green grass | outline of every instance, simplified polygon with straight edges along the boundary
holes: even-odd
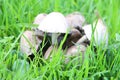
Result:
[[[115,46],[120,43],[119,41],[116,41],[115,36],[116,33],[120,33],[120,8],[119,3],[120,5],[120,0],[23,0],[0,0],[0,79],[3,80],[38,80],[42,79],[57,80],[55,79],[66,80],[68,79],[73,80],[83,80],[81,79],[88,80],[101,80],[99,79],[108,80],[116,80],[120,79],[120,53],[119,46]],[[44,61],[44,65],[40,64],[39,66],[37,65],[39,62],[39,57],[36,56],[36,58],[30,65],[25,61],[26,57],[22,57],[22,55],[19,50],[20,46],[19,45],[19,39],[22,32],[26,30],[30,30],[33,25],[32,24],[35,16],[40,13],[49,13],[53,11],[58,11],[66,15],[74,11],[79,11],[85,16],[87,23],[92,23],[95,19],[96,17],[93,10],[97,10],[108,28],[109,32],[109,45],[107,53],[100,48],[98,48],[97,55],[89,46],[85,55],[85,59],[83,63],[80,63],[78,59],[77,59],[79,56],[70,61],[68,64],[64,64],[64,60],[63,51],[59,50],[58,51],[59,55],[55,55],[51,62],[43,60]]]

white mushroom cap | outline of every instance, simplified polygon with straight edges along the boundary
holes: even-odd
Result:
[[[77,26],[81,27],[83,27],[81,26],[85,23],[85,19],[83,15],[79,12],[74,12],[66,16],[66,20],[67,20],[70,27],[79,27]]]
[[[94,36],[95,42],[97,45],[104,44],[104,42],[106,47],[108,43],[108,34],[107,27],[106,27],[101,19],[98,19],[98,21],[96,25],[96,20],[93,24],[93,30],[95,27]],[[88,39],[91,40],[92,34],[92,25],[85,25],[83,28]]]
[[[39,25],[44,18],[45,18],[47,14],[43,13],[39,14],[35,17],[33,24],[38,24]]]
[[[66,33],[69,27],[67,22],[64,16],[65,15],[60,14],[62,13],[57,12],[53,12],[49,14],[45,17],[45,18],[40,24],[38,28],[40,30],[45,31],[43,32],[56,33]]]

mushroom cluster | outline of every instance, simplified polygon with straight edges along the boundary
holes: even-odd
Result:
[[[64,43],[62,47],[63,50],[66,50],[65,57],[66,55],[66,62],[70,61],[69,60],[69,56],[77,56],[80,54],[82,54],[82,59],[84,59],[84,54],[87,48],[90,44],[90,42],[92,38],[92,36],[94,37],[95,41],[94,40],[94,45],[97,45],[104,44],[106,47],[108,43],[108,33],[107,28],[104,24],[102,20],[102,19],[99,18],[97,22],[96,20],[93,24],[94,25],[89,24],[85,24],[86,22],[84,17],[81,13],[77,12],[74,12],[66,16],[58,12],[53,12],[48,14],[43,13],[38,15],[35,19],[33,23],[33,24],[37,24],[39,26],[36,28],[34,28],[30,31],[25,31],[22,36],[20,42],[20,48],[21,52],[27,54],[31,59],[31,56],[33,60],[33,53],[38,53],[41,49],[42,47],[42,54],[45,59],[48,59],[48,57],[51,57],[51,52],[56,49],[57,49],[63,39],[66,34],[68,34]]]

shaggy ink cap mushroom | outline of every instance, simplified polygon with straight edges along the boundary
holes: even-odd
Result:
[[[101,45],[101,44],[104,44],[105,45],[105,47],[108,45],[108,31],[107,28],[103,22],[102,19],[98,19],[97,23],[96,21],[93,23],[93,30],[92,30],[92,25],[90,24],[89,25],[86,25],[83,27],[83,29],[85,31],[86,36],[89,40],[91,40],[93,31],[94,31],[93,37],[94,36],[94,39],[95,39],[94,44],[96,44],[96,45]],[[95,30],[94,30],[95,29]]]
[[[48,14],[40,24],[38,28],[38,29],[47,33],[52,33],[52,43],[54,46],[55,42],[56,44],[57,38],[58,37],[60,33],[66,33],[68,31],[69,27],[67,22],[63,14],[62,14],[58,12],[53,12],[49,14]]]

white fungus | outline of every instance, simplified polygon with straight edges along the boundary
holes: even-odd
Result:
[[[48,14],[40,24],[38,28],[40,30],[48,33],[52,33],[52,44],[55,44],[57,40],[57,38],[59,35],[59,33],[66,33],[67,32],[69,27],[67,22],[63,14],[62,14],[58,12],[53,12],[49,14]]]
[[[30,55],[37,50],[37,49],[39,45],[42,41],[35,36],[33,31],[27,31],[29,30],[25,31],[21,37],[20,42],[20,50],[21,52],[26,54],[28,57]],[[34,50],[35,50],[35,51],[34,51]]]
[[[88,39],[91,40],[92,38],[92,33],[94,33],[94,35],[93,35],[95,40],[94,44],[99,45],[104,44],[106,47],[108,44],[108,32],[107,28],[101,19],[98,19],[98,21],[95,21],[93,24],[93,28],[91,24],[87,25],[86,24],[83,28]]]

